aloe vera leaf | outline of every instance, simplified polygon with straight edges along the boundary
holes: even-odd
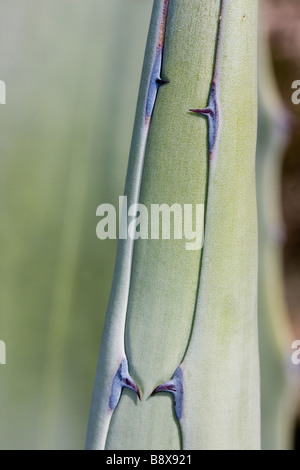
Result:
[[[87,447],[94,448],[104,448],[108,430],[113,411],[112,406],[112,388],[122,364],[128,369],[124,343],[125,337],[125,325],[129,291],[131,273],[133,246],[133,239],[119,240],[114,278],[102,340],[92,406],[89,423],[87,441]],[[149,84],[157,57],[157,49],[148,45],[145,56],[143,71],[144,80],[141,82],[132,143],[131,157],[129,163],[125,193],[129,205],[138,202],[141,182],[141,176],[150,121],[149,116],[145,117],[147,105],[149,107]],[[148,44],[158,46],[161,29],[162,5],[157,4],[152,15],[152,24],[150,30]],[[119,383],[119,396],[114,398],[113,405],[116,408],[123,384]]]
[[[195,321],[190,344],[182,365],[183,387],[183,398],[182,415],[180,421],[183,439],[183,447],[187,449],[256,449],[260,447],[260,406],[257,316],[257,225],[255,187],[255,151],[257,118],[256,87],[257,1],[230,1],[224,0],[222,6],[215,76],[216,96],[219,118],[218,128],[210,165],[206,223],[205,240]]]
[[[137,407],[125,390],[115,414],[107,445],[111,448],[137,446],[141,448],[180,448],[180,439],[176,422],[173,415],[170,397],[159,397],[147,400],[154,387],[180,363],[188,341],[196,298],[201,251],[186,251],[184,240],[137,240],[135,245],[126,328],[126,347],[130,367],[143,392],[143,402]],[[219,2],[204,2],[190,1],[188,8],[184,2],[172,1],[169,6],[166,35],[164,43],[162,77],[170,82],[159,89],[148,137],[141,190],[139,201],[147,205],[154,203],[205,203],[208,152],[207,141],[207,125],[204,119],[194,119],[189,110],[195,102],[205,106],[213,71],[215,40],[217,33],[217,20],[219,12]],[[157,12],[161,12],[162,2],[155,1],[144,70],[141,87],[143,97],[151,75],[151,67],[147,67],[149,54],[156,51],[155,29]],[[129,166],[127,187],[131,187],[137,147],[135,134],[140,135],[146,106],[144,101],[138,105],[137,117]],[[105,362],[104,351],[100,355],[100,363]],[[157,416],[159,426],[155,425],[153,415]],[[96,384],[95,394],[102,393]],[[112,319],[112,313],[108,312],[108,318]]]
[[[170,173],[160,186],[159,176],[166,170],[172,171],[178,153],[171,144],[175,139],[177,147],[184,143],[184,154],[188,155],[186,144],[192,145],[189,136],[197,143],[198,161],[198,186],[201,196],[193,200],[206,202],[207,177],[209,173],[208,199],[204,256],[202,267],[200,254],[193,253],[194,260],[176,249],[176,243],[157,242],[157,252],[154,242],[138,242],[135,246],[126,325],[126,346],[130,369],[143,390],[143,401],[137,404],[129,392],[124,392],[113,415],[105,448],[156,448],[258,448],[260,431],[259,414],[259,382],[256,305],[257,299],[257,244],[254,165],[256,134],[256,2],[224,2],[222,12],[222,33],[219,38],[216,64],[214,59],[218,33],[220,2],[185,2],[175,1],[169,4],[163,62],[163,75],[170,83],[159,91],[149,132],[140,197],[140,202],[160,202],[157,198],[164,195],[163,202],[171,204],[177,196],[182,196],[176,202],[186,202],[186,191],[183,198],[178,183],[172,187]],[[218,93],[219,125],[216,133],[207,128],[204,120],[186,112],[197,107],[204,113],[204,106],[213,104],[214,92]],[[189,104],[184,94],[185,115],[180,113],[180,94],[183,90],[191,92],[191,82],[186,75],[191,71],[188,61],[202,50],[195,65],[202,87],[193,92]],[[172,416],[170,397],[159,395],[149,398],[152,387],[166,380],[169,387],[180,388],[181,395],[177,393],[175,411]],[[175,114],[166,113],[173,105],[171,87],[178,83]],[[188,120],[188,134],[179,131],[175,125],[177,117],[183,127],[183,117]],[[189,265],[189,289],[184,290],[186,277],[181,275],[184,271],[186,258]],[[168,258],[167,283],[160,275],[161,266]],[[214,350],[224,355],[224,368],[215,357]],[[176,320],[174,328],[165,312],[170,311]],[[186,166],[180,166],[180,178],[184,179]],[[160,144],[168,135],[173,137],[169,144]],[[193,172],[187,172],[188,180],[184,182],[191,184]],[[192,290],[190,305],[183,305]],[[209,172],[207,164],[209,153],[211,158]],[[185,165],[191,165],[191,159],[185,159]],[[200,287],[197,293],[198,277],[200,272]],[[195,321],[193,314],[198,297]],[[181,315],[176,317],[179,302]],[[180,429],[176,428],[176,418],[180,423]],[[160,137],[161,126],[165,126],[164,131]],[[161,293],[156,287],[160,281]],[[183,365],[177,368],[183,356]],[[154,125],[160,117],[159,127]],[[94,393],[102,394],[98,387]],[[208,119],[210,127],[215,122]],[[144,275],[150,283],[143,282]],[[175,271],[171,266],[175,259]],[[170,185],[165,192],[163,186]],[[178,56],[172,53],[176,49]],[[156,151],[160,158],[155,158]]]

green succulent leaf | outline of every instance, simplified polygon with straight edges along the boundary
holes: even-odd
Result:
[[[125,191],[129,204],[140,202],[150,209],[150,204],[201,204],[205,205],[205,239],[203,249],[186,250],[185,239],[155,240],[120,240],[111,296],[101,348],[87,441],[87,448],[128,449],[254,449],[260,448],[260,397],[257,322],[257,230],[255,184],[255,158],[257,115],[256,64],[257,0],[163,0],[155,0],[145,58]]]

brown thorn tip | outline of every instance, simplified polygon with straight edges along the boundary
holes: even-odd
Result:
[[[157,84],[162,85],[169,84],[170,82],[170,81],[158,78],[157,81],[156,79]]]
[[[209,109],[208,111],[205,107],[204,109],[189,109],[189,111],[194,113],[201,114],[207,114],[209,113]]]

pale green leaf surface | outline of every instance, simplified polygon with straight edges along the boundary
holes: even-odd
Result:
[[[207,216],[204,251],[194,329],[187,355],[183,363],[184,397],[182,428],[184,449],[254,449],[260,447],[260,421],[259,372],[257,326],[257,231],[255,185],[255,154],[257,113],[256,96],[256,41],[257,1],[224,1],[218,70],[220,82],[219,88],[220,124],[216,150],[211,167],[208,193]]]
[[[220,2],[195,0],[188,2],[170,1],[163,64],[163,77],[171,82],[159,90],[146,148],[139,201],[148,205],[152,203],[205,203],[208,182],[207,212],[203,263],[199,252],[186,252],[183,241],[138,241],[134,247],[127,316],[125,345],[131,373],[141,388],[143,395],[140,404],[131,392],[124,392],[110,424],[106,446],[110,449],[175,449],[180,447],[198,449],[222,448],[251,449],[260,447],[258,340],[257,335],[257,233],[255,183],[256,105],[256,23],[257,1],[224,1],[222,38],[218,52],[220,124],[213,162],[208,169],[208,131],[205,119],[187,112],[192,108],[201,108],[207,105],[213,75],[219,23]],[[183,359],[183,382],[184,388],[183,413],[179,429],[169,397],[161,395],[148,398],[156,386],[169,380]],[[108,317],[106,335],[100,356],[100,371],[108,370],[115,358],[113,326],[120,313],[111,310]],[[108,374],[102,373],[102,380],[108,379],[101,391],[98,385],[100,409],[105,409],[112,380],[112,367]],[[134,156],[130,157],[127,188],[134,179]],[[94,420],[107,419],[99,413]],[[115,284],[112,295],[116,294],[119,284]],[[135,128],[133,143],[140,130]]]

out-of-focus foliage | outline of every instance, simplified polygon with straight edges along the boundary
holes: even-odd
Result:
[[[286,237],[284,247],[284,265],[285,285],[289,310],[291,316],[295,337],[300,339],[300,160],[299,156],[300,148],[300,105],[292,104],[292,83],[300,78],[300,2],[296,0],[265,0],[267,24],[271,41],[271,48],[275,73],[281,95],[286,107],[290,110],[291,133],[287,149],[285,153],[282,171],[282,204],[283,214],[286,230]],[[300,395],[299,397],[299,421],[300,419]]]
[[[115,241],[99,241],[96,237],[96,207],[103,202],[115,203],[123,190],[138,87],[152,2],[137,0],[25,0],[2,0],[0,8],[0,78],[7,84],[7,105],[0,108],[0,217],[0,339],[7,343],[7,366],[0,366],[0,448],[80,448],[84,446],[88,415],[104,316],[112,277],[116,245]]]
[[[296,0],[264,0],[266,8],[266,17],[270,38],[275,73],[281,95],[286,107],[290,110],[291,128],[291,134],[288,147],[285,153],[282,176],[282,194],[283,212],[286,229],[286,239],[284,253],[284,263],[287,298],[296,336],[300,338],[300,237],[300,160],[299,156],[300,146],[300,105],[292,104],[292,83],[300,78],[300,2]]]
[[[265,12],[261,8],[259,60],[259,102],[258,125],[257,164],[257,189],[259,232],[259,268],[258,313],[259,326],[262,412],[262,450],[280,450],[291,449],[293,445],[293,430],[295,414],[295,401],[296,389],[292,375],[292,368],[289,362],[288,358],[292,341],[291,326],[289,320],[287,306],[285,300],[282,259],[283,229],[280,200],[281,192],[281,169],[284,153],[289,136],[289,124],[288,113],[281,100],[276,84],[272,65],[268,38],[265,32]]]

